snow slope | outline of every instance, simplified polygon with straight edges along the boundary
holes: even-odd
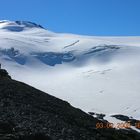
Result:
[[[140,96],[140,85],[139,87],[140,79],[140,37],[110,37],[84,36],[69,34],[56,33],[46,30],[41,26],[31,22],[21,21],[4,21],[0,21],[0,62],[2,63],[2,67],[6,68],[14,79],[20,80],[62,99],[69,101],[73,105],[87,112],[92,112],[103,113],[109,116],[113,114],[122,114],[130,116],[140,120],[140,106],[139,102]]]

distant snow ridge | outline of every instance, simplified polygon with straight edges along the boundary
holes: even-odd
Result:
[[[13,21],[4,20],[0,21],[0,29],[6,29],[10,31],[12,31],[19,32],[25,30],[23,29],[36,28],[40,28],[44,29],[42,26],[32,22],[26,21]]]

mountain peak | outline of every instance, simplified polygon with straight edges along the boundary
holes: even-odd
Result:
[[[13,31],[17,32],[29,29],[36,28],[44,29],[41,25],[28,21],[13,21],[5,20],[1,20],[0,23],[0,29],[5,29],[6,30]]]

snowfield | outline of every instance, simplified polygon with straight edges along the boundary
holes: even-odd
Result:
[[[140,119],[140,106],[139,102],[140,96],[140,37],[110,37],[84,36],[69,34],[56,33],[46,30],[42,26],[29,22],[15,21],[0,21],[0,62],[2,63],[2,67],[7,69],[13,78],[27,83],[50,94],[69,102],[74,106],[88,112],[94,112],[106,114],[107,117],[113,114],[121,114],[134,117],[132,118]]]

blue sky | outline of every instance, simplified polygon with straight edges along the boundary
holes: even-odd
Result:
[[[136,36],[140,36],[140,0],[0,0],[0,20],[6,19],[13,20],[23,20],[32,21],[40,24],[50,30],[57,32],[63,32],[79,34],[89,35],[112,36],[110,35],[119,36],[117,35],[123,36],[125,35],[130,36],[134,35]]]

